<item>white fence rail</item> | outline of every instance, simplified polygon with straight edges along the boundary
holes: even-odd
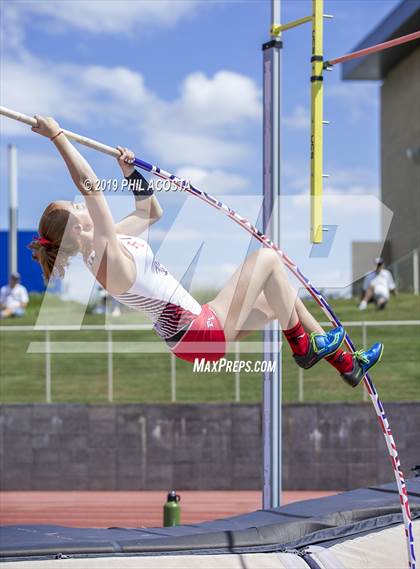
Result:
[[[113,332],[124,331],[143,331],[152,329],[152,325],[123,325],[114,324],[112,325],[86,325],[81,327],[77,325],[49,325],[27,326],[12,325],[8,326],[0,326],[0,333],[23,332],[44,332],[44,342],[31,342],[36,346],[32,353],[45,353],[45,399],[47,403],[52,403],[52,386],[51,353],[67,353],[66,347],[71,346],[71,352],[76,353],[78,349],[74,342],[51,342],[51,332],[63,332],[96,331],[107,332],[107,340],[104,347],[100,342],[102,349],[98,352],[107,354],[107,400],[113,403],[114,397],[113,352],[123,352],[113,338]],[[388,321],[347,321],[342,324],[347,328],[357,327],[362,329],[362,346],[365,350],[368,346],[368,327],[374,327],[393,326],[397,327],[404,326],[420,326],[420,320],[392,320]],[[170,365],[171,401],[176,403],[177,397],[176,372],[176,357],[169,352]],[[298,402],[304,402],[304,371],[298,367]],[[239,371],[234,371],[235,383],[235,402],[241,402],[241,375]],[[248,353],[257,352],[256,346],[261,346],[259,342],[242,342],[242,344],[249,344],[248,348],[243,345],[242,353]],[[241,342],[234,341],[233,348],[236,362],[241,359]],[[321,322],[321,326],[329,326],[330,322]],[[363,390],[363,398],[367,399],[366,390]],[[53,346],[57,346],[57,350],[53,350]],[[81,349],[82,354],[87,352]]]

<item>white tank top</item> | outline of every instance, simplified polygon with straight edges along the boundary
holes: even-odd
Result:
[[[127,250],[132,254],[136,267],[136,278],[134,283],[125,293],[118,295],[111,295],[117,300],[123,304],[140,311],[145,312],[154,323],[154,328],[158,335],[164,339],[169,338],[174,335],[181,329],[189,324],[201,311],[201,306],[169,272],[166,268],[157,261],[152,250],[146,241],[138,237],[128,236],[119,234],[118,238]],[[95,252],[93,251],[86,260],[87,267],[92,271]]]

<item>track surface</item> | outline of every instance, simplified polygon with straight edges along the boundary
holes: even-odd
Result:
[[[56,491],[52,492],[40,491],[14,492],[15,491],[0,492],[0,525],[31,524],[48,524],[75,527],[160,527],[162,523],[162,510],[166,495],[166,491],[121,491],[117,492],[107,491]],[[261,508],[261,493],[257,491],[177,491],[181,496],[181,522],[187,524],[196,523],[213,519],[236,515],[256,510]],[[305,492],[291,491],[283,493],[283,504],[336,494],[336,492]]]

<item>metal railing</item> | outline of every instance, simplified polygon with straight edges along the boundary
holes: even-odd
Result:
[[[114,341],[113,332],[130,331],[152,331],[152,326],[148,324],[142,325],[87,325],[83,326],[61,325],[17,326],[13,325],[7,326],[0,326],[0,333],[15,332],[44,332],[44,342],[42,342],[42,351],[38,348],[40,343],[33,342],[38,345],[37,353],[45,353],[45,399],[47,403],[52,403],[52,387],[51,354],[54,353],[52,348],[55,343],[51,341],[51,332],[101,331],[107,333],[106,349],[107,359],[107,399],[111,404],[114,399],[114,385],[113,352],[120,351]],[[368,327],[397,326],[420,326],[420,320],[397,320],[381,321],[347,321],[342,323],[346,328],[355,327],[361,328],[363,350],[368,347]],[[169,352],[170,367],[171,402],[177,402],[177,381],[176,356]],[[304,402],[304,373],[302,368],[298,368],[298,402]],[[235,402],[241,402],[241,371],[234,371],[235,385]],[[241,358],[241,342],[233,342],[234,359],[238,362]],[[256,351],[254,341],[249,349],[242,350],[242,354]],[[364,401],[368,398],[366,390],[362,390]],[[330,322],[321,322],[321,326],[329,326]],[[62,346],[66,342],[56,342]],[[167,350],[163,347],[162,353]]]
[[[419,249],[415,248],[410,252],[402,257],[390,263],[388,267],[392,273],[398,288],[402,290],[412,289],[412,290],[415,295],[419,295],[420,289],[420,278]]]

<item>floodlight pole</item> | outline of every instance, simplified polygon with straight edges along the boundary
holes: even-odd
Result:
[[[280,26],[280,0],[271,0],[271,39],[263,45],[263,196],[263,231],[275,243],[280,243],[280,116],[280,74],[282,41],[280,33],[275,33],[275,26]],[[281,502],[282,476],[282,400],[281,333],[278,322],[276,321],[266,327],[263,334],[264,352],[264,361],[273,362],[274,369],[263,373],[263,509],[278,507]]]
[[[8,148],[8,157],[9,193],[9,221],[8,244],[8,269],[9,275],[18,270],[17,253],[17,223],[18,201],[17,159],[17,147],[11,144]]]

